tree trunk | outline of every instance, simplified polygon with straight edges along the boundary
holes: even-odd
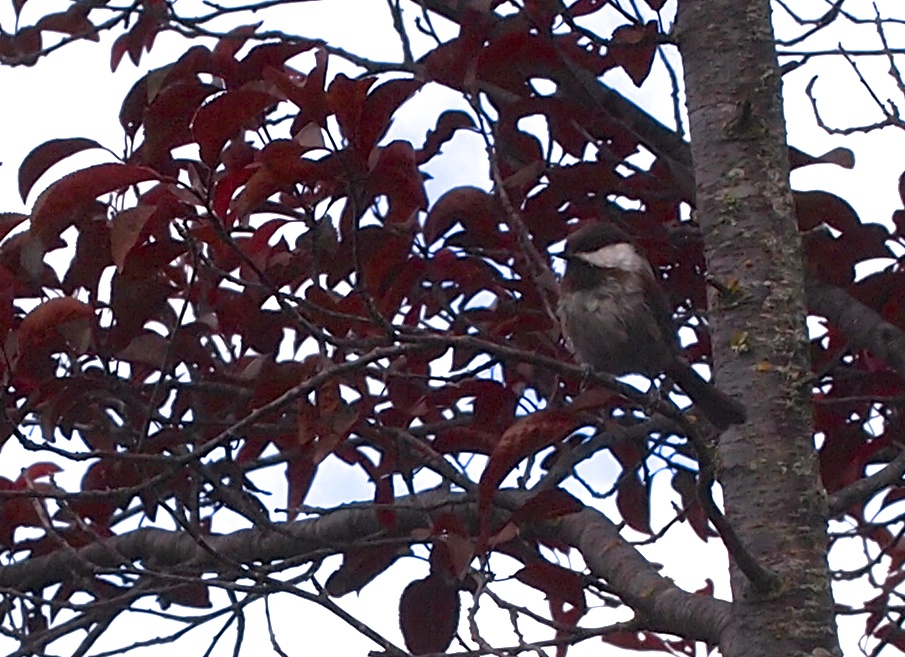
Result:
[[[809,407],[809,366],[802,258],[789,181],[788,154],[782,108],[781,79],[776,60],[769,0],[684,0],[678,5],[677,36],[684,66],[696,185],[697,219],[704,233],[709,272],[724,291],[711,299],[711,329],[717,380],[721,388],[747,401],[750,421],[723,434],[717,450],[717,476],[723,488],[727,516],[749,554],[778,576],[780,584],[750,581],[733,561],[731,576],[734,609],[732,629],[723,635],[720,647],[724,657],[782,656],[839,653],[827,562],[826,495],[819,478]]]

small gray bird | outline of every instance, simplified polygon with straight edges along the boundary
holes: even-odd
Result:
[[[663,373],[676,382],[711,422],[719,429],[745,422],[745,407],[702,378],[681,356],[675,328],[667,301],[650,264],[623,231],[612,224],[599,223],[585,226],[569,235],[562,257],[568,262],[562,280],[558,309],[563,331],[573,352],[580,361],[594,369],[616,375],[635,373],[653,377]]]

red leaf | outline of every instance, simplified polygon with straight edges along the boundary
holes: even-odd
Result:
[[[578,573],[569,569],[544,561],[539,561],[525,566],[514,575],[516,579],[545,593],[548,599],[563,601],[584,612],[586,606],[583,577]]]
[[[391,123],[391,117],[401,105],[423,86],[424,81],[415,79],[396,79],[387,82],[373,89],[367,97],[361,119],[359,144],[364,152],[369,152],[385,135]]]
[[[237,189],[248,182],[256,169],[252,167],[246,167],[236,170],[230,171],[216,182],[215,190],[213,199],[212,208],[216,216],[225,219],[227,215],[230,203]]]
[[[569,13],[574,17],[583,16],[594,12],[598,10],[609,3],[610,0],[577,0],[569,9]]]
[[[201,158],[208,166],[215,167],[223,147],[227,140],[237,135],[240,129],[253,124],[253,120],[269,107],[278,103],[280,99],[268,93],[255,90],[226,91],[198,109],[192,122],[192,132],[201,150]]]
[[[61,467],[54,463],[46,462],[39,462],[31,465],[25,468],[14,483],[15,488],[24,488],[36,480],[62,471]]]
[[[210,600],[209,587],[201,582],[186,582],[175,585],[160,592],[159,597],[161,605],[164,609],[171,604],[175,604],[195,608],[211,608],[212,604]]]
[[[376,544],[365,547],[353,548],[343,553],[343,562],[339,568],[331,574],[326,583],[325,588],[328,594],[334,597],[340,597],[352,592],[357,592],[386,570],[402,555],[409,551],[392,544]]]
[[[303,451],[301,455],[293,457],[288,461],[286,469],[287,490],[287,508],[291,510],[297,510],[303,503],[313,481],[317,466],[312,457],[310,448]]]
[[[322,128],[326,128],[326,119],[331,113],[327,105],[326,94],[324,86],[326,75],[328,56],[326,50],[319,48],[315,51],[315,66],[308,74],[303,76],[294,71],[287,72],[276,68],[269,68],[264,71],[264,77],[275,85],[288,99],[299,107],[301,111],[293,123],[292,129],[293,135],[303,126],[310,123],[314,123]]]
[[[474,232],[478,236],[495,234],[500,214],[496,201],[492,195],[476,187],[458,187],[447,192],[436,201],[430,210],[424,224],[424,234],[428,244],[432,244],[447,233],[458,221],[470,232]]]
[[[292,42],[278,42],[266,43],[253,47],[238,65],[238,75],[229,81],[231,87],[238,87],[250,81],[262,80],[264,71],[269,67],[279,69],[283,67],[286,61],[321,44],[316,40],[300,39]]]
[[[164,17],[157,15],[157,11],[143,11],[134,26],[130,31],[117,38],[111,50],[111,70],[115,72],[124,54],[128,53],[133,64],[138,66],[143,50],[149,52],[161,27]]]
[[[94,25],[88,20],[87,16],[91,8],[90,3],[74,3],[66,11],[43,16],[35,26],[42,30],[55,32],[82,37],[94,41],[98,40],[97,32]]]
[[[100,196],[137,183],[158,178],[158,174],[152,170],[144,167],[114,163],[93,166],[67,175],[47,188],[37,199],[31,214],[31,232],[39,236],[44,244],[52,243],[71,222],[77,211]]]
[[[251,176],[242,190],[231,203],[226,224],[232,224],[254,211],[265,199],[293,183],[303,181],[313,177],[318,168],[319,163],[299,158],[304,149],[290,140],[273,140],[258,154],[258,159],[262,166],[258,167]]]
[[[530,564],[515,574],[515,578],[546,593],[553,621],[560,624],[575,627],[587,610],[583,587],[583,579],[580,574],[557,565],[542,561],[538,561]],[[557,657],[564,657],[568,643],[564,643],[557,648]],[[568,632],[559,628],[556,633],[556,639],[567,637]]]
[[[359,156],[365,159],[369,156],[372,144],[365,149],[363,145],[361,130],[361,119],[364,111],[368,90],[376,82],[376,78],[370,77],[354,80],[340,72],[333,80],[329,86],[327,97],[328,106],[335,114],[343,134],[357,152]]]
[[[857,214],[850,204],[837,196],[828,192],[818,191],[794,192],[795,209],[800,231],[808,231],[824,223],[844,233],[850,230],[856,229],[861,225]]]
[[[658,30],[656,21],[650,21],[645,26],[635,25],[624,25],[617,28],[613,33],[606,57],[614,59],[617,63],[628,75],[636,86],[640,87],[649,74],[657,48],[657,36]]]
[[[415,212],[426,209],[427,199],[423,183],[423,177],[416,164],[414,150],[409,142],[397,140],[383,147],[376,147],[371,151],[372,161],[376,160],[369,174],[370,191],[375,195],[386,195],[390,205],[390,209],[385,223],[407,223]]]
[[[94,311],[91,306],[70,297],[61,297],[51,299],[36,307],[23,319],[19,329],[19,352],[25,354],[37,349],[59,349],[65,346],[71,330],[84,325],[89,329],[94,317]]]
[[[498,33],[480,53],[477,58],[477,72],[478,78],[521,96],[523,88],[532,71],[558,68],[562,64],[560,56],[548,35],[532,34],[525,30],[512,30]]]
[[[89,519],[105,528],[115,508],[127,506],[134,493],[113,493],[115,489],[136,487],[143,479],[142,473],[131,463],[101,460],[96,462],[89,467],[82,479],[81,486],[82,491],[110,491],[109,495],[102,498],[96,497],[84,499],[76,499],[71,502],[72,509],[83,518]]]
[[[7,236],[10,232],[20,225],[30,217],[24,213],[4,212],[0,212],[0,240]]]
[[[898,190],[901,202],[905,205],[905,171],[900,176],[898,182]]]
[[[472,129],[476,127],[474,121],[470,115],[460,110],[449,110],[443,112],[438,119],[435,129],[427,132],[423,147],[418,151],[417,162],[422,164],[438,154],[442,146],[452,138],[456,130],[463,129]]]
[[[40,56],[43,48],[42,33],[40,29],[35,26],[29,26],[22,29],[11,37],[9,44],[10,47],[4,48],[4,52],[11,49],[11,55],[3,54],[7,57],[16,65],[32,66],[36,63]],[[8,37],[0,31],[0,36]],[[6,60],[2,63],[8,63]]]
[[[379,521],[383,527],[389,530],[395,529],[397,522],[397,516],[395,511],[391,506],[395,500],[391,475],[384,475],[375,477],[375,492],[374,503],[379,506],[376,510],[376,514]]]
[[[178,80],[163,87],[151,98],[147,99],[148,106],[144,107],[140,119],[133,127],[144,126],[144,141],[133,157],[131,161],[161,168],[170,157],[170,151],[174,148],[190,142],[193,136],[189,127],[198,108],[207,97],[220,90],[213,85],[200,83],[194,76],[187,80]]]
[[[125,55],[129,48],[130,38],[131,38],[129,33],[125,33],[118,37],[111,48],[111,60],[110,65],[111,71],[115,72],[121,62],[123,56]]]
[[[138,206],[121,211],[114,216],[110,228],[110,248],[112,260],[116,266],[118,271],[122,272],[126,256],[136,243],[147,221],[156,211],[156,206]]]
[[[853,152],[847,148],[839,147],[831,150],[819,156],[813,156],[798,149],[790,146],[789,149],[790,169],[795,169],[810,165],[824,163],[834,164],[846,169],[853,169],[855,162],[855,157]]]
[[[235,61],[235,56],[248,40],[261,26],[262,22],[237,27],[231,30],[219,39],[212,52],[212,59],[219,70],[228,70]]]
[[[671,484],[674,490],[680,494],[682,505],[685,511],[685,518],[693,530],[703,541],[707,541],[711,536],[716,536],[714,530],[710,528],[709,522],[697,497],[697,486],[695,473],[685,470],[679,470],[674,474]]]
[[[524,503],[513,515],[511,521],[518,524],[535,523],[579,512],[585,507],[577,499],[562,489],[543,490]]]
[[[627,524],[638,532],[648,534],[652,533],[650,525],[650,488],[641,481],[638,472],[624,471],[617,485],[616,501],[618,510]]]
[[[400,626],[406,645],[410,652],[416,655],[445,652],[453,640],[458,623],[460,608],[457,587],[438,575],[429,575],[426,579],[412,581],[402,593],[399,606],[399,614]]]
[[[493,499],[495,491],[499,484],[519,461],[531,454],[560,440],[583,423],[570,409],[545,409],[522,418],[507,429],[494,449],[479,482],[479,507],[484,513],[488,510]]]

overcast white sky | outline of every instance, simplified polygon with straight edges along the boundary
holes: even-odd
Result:
[[[171,62],[187,45],[180,38],[161,36],[151,54],[145,56],[138,71],[126,58],[114,75],[109,73],[109,42],[74,44],[29,68],[0,68],[0,87],[3,97],[0,121],[0,212],[28,210],[17,195],[17,166],[31,149],[50,138],[87,136],[120,151],[122,138],[117,117],[122,97],[145,70]],[[905,164],[903,134],[890,130],[852,139],[830,138],[817,128],[801,90],[815,68],[788,76],[787,110],[792,144],[816,154],[842,144],[855,149],[859,160],[853,172],[822,164],[796,173],[793,181],[799,189],[824,188],[843,195],[867,221],[886,221],[899,204],[896,181]],[[374,59],[399,59],[399,46],[385,2],[350,0],[297,4],[284,16],[301,35],[316,37]],[[273,608],[277,636],[290,656],[326,652],[364,656],[374,645],[314,605],[282,597]],[[426,566],[408,559],[365,589],[361,596],[346,596],[339,603],[400,644],[396,621],[396,602],[405,583],[426,573]],[[704,546],[681,527],[674,530],[687,538],[646,549],[651,558],[666,565],[666,572],[690,591],[702,586],[704,577],[726,572],[725,556],[714,540]],[[851,71],[837,61],[831,74],[824,75],[815,88],[829,119],[841,127],[865,122],[863,96]],[[428,188],[433,201],[446,188],[460,184],[487,185],[485,172],[472,152],[448,148]],[[436,113],[423,109],[454,101],[452,94],[422,92],[398,117],[394,136],[421,142]],[[370,497],[371,487],[361,477],[351,476],[349,469],[338,465],[309,501],[316,506]],[[111,648],[144,633],[154,637],[158,630],[149,620],[133,616],[128,627],[122,620],[96,649]],[[242,654],[266,654],[267,632],[258,613],[249,619],[249,642]],[[32,193],[30,204],[42,187],[69,169],[98,162],[101,154],[88,152],[68,160],[47,175]],[[672,114],[670,106],[652,93],[637,92],[628,85],[625,90],[666,121]],[[23,461],[7,445],[0,463],[0,474],[14,479]],[[598,641],[589,641],[569,651],[575,657],[599,655],[602,648]],[[197,631],[197,654],[201,654],[218,622]],[[877,83],[887,85],[884,60],[877,58],[871,63]],[[25,11],[26,22],[52,3],[31,0]],[[0,24],[7,32],[12,29],[11,12],[5,5],[0,8]],[[132,653],[144,656],[162,656],[170,648],[158,647]],[[587,471],[608,469],[600,458],[586,466]],[[215,654],[231,655],[231,645],[227,640]],[[76,486],[79,473],[71,473],[71,480],[61,477],[60,482]],[[658,79],[650,80],[652,90],[663,78],[662,67],[658,67]],[[482,146],[476,138],[469,145],[477,149],[479,162]],[[693,554],[676,559],[676,551],[693,550]],[[13,647],[0,638],[0,652]],[[827,46],[834,47],[840,35],[827,39]],[[724,579],[717,584],[726,595]],[[868,6],[859,0],[851,6]]]

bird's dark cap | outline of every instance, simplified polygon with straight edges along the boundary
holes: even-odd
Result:
[[[627,232],[612,223],[596,223],[584,225],[568,236],[564,252],[559,256],[568,259],[570,254],[591,252],[611,244],[626,243],[633,243]]]

